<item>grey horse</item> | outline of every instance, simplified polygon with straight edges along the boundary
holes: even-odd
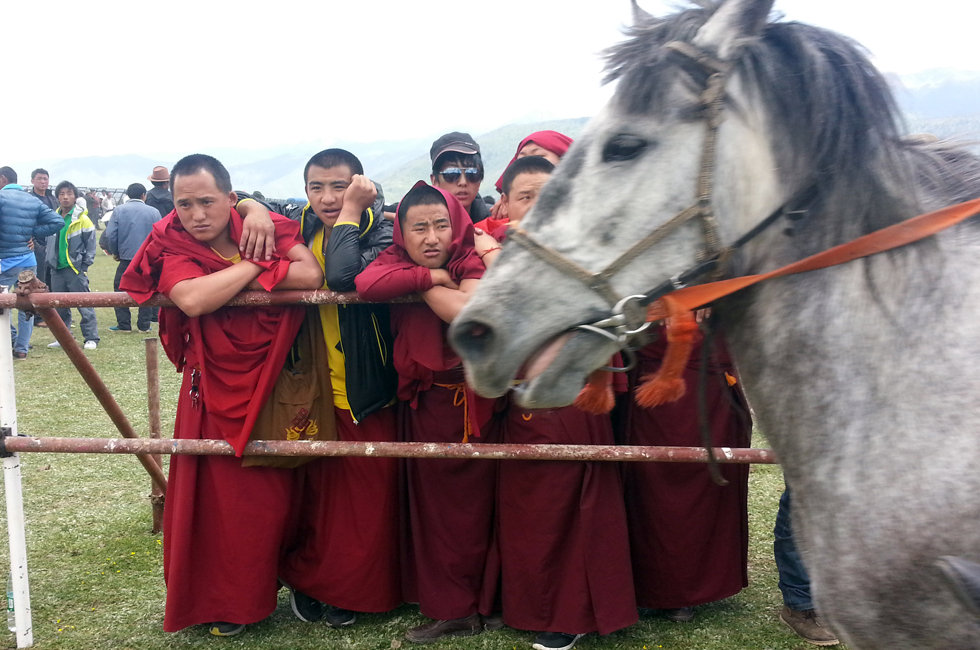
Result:
[[[980,196],[980,160],[951,144],[904,137],[887,84],[853,41],[828,31],[797,23],[769,21],[772,0],[733,0],[686,9],[661,20],[637,10],[627,40],[609,50],[608,73],[618,84],[613,97],[575,142],[523,224],[526,236],[512,236],[450,331],[474,389],[490,397],[506,392],[517,375],[526,378],[514,397],[526,407],[567,405],[576,397],[588,374],[608,361],[638,327],[635,306],[658,295],[654,288],[767,271],[927,211]],[[794,528],[812,576],[815,602],[852,648],[980,648],[976,582],[980,545],[980,223],[976,217],[914,244],[826,269],[772,280],[716,302],[713,311],[731,346],[757,419],[780,457],[794,500]],[[619,330],[603,329],[618,317]]]

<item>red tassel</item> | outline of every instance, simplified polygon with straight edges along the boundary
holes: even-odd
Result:
[[[692,351],[694,339],[698,331],[698,326],[693,313],[682,308],[668,295],[660,299],[661,306],[651,305],[650,311],[659,314],[666,312],[667,347],[663,362],[657,372],[643,377],[643,383],[635,390],[635,400],[640,406],[648,408],[680,399],[686,393],[686,384],[682,375]]]
[[[609,413],[614,408],[615,398],[611,383],[610,373],[603,370],[596,370],[591,373],[586,384],[573,402],[574,406],[587,413],[598,415]]]

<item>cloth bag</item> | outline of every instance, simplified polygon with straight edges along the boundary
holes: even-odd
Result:
[[[249,440],[337,440],[332,388],[326,348],[317,308],[309,308],[271,393],[259,414],[250,436]],[[313,460],[313,456],[244,456],[242,463],[243,467],[257,466],[294,468]]]

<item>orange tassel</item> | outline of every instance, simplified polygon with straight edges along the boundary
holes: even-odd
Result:
[[[680,399],[686,393],[686,384],[682,375],[692,351],[694,339],[698,332],[698,325],[692,312],[684,309],[668,295],[663,297],[649,308],[647,316],[666,316],[667,347],[663,362],[657,372],[643,377],[643,383],[635,390],[635,400],[640,406],[648,408]]]
[[[609,413],[613,409],[615,402],[614,393],[612,389],[610,373],[603,370],[596,370],[591,373],[586,384],[573,402],[574,406],[587,413],[598,415]]]

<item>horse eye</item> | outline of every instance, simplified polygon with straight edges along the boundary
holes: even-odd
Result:
[[[641,154],[647,146],[647,141],[639,137],[623,134],[619,134],[607,142],[603,151],[603,158],[604,162],[624,161],[632,160]]]

